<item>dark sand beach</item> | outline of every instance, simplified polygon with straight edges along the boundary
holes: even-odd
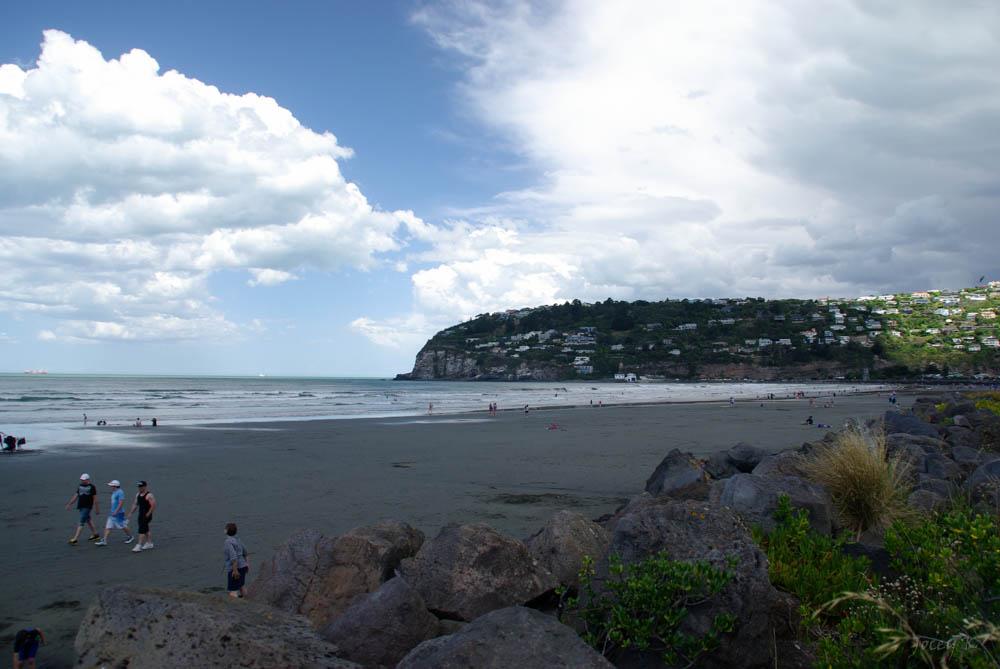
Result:
[[[810,407],[805,399],[758,402],[681,404],[504,412],[494,419],[483,414],[420,417],[143,428],[142,437],[117,446],[0,459],[0,480],[6,498],[0,516],[7,546],[0,576],[0,634],[6,644],[21,625],[42,626],[50,640],[40,654],[40,666],[69,666],[74,662],[73,639],[84,610],[101,586],[119,583],[214,592],[223,590],[222,546],[226,521],[235,521],[251,554],[251,582],[254,563],[268,558],[295,528],[313,527],[331,535],[389,517],[409,522],[432,537],[446,522],[485,522],[518,538],[532,534],[553,511],[568,507],[592,518],[613,511],[625,498],[638,493],[662,457],[674,447],[704,456],[742,441],[777,452],[820,437],[827,431],[801,424],[807,415],[839,428],[848,419],[878,416],[888,407],[885,395],[838,396],[835,408]],[[83,471],[91,475],[101,491],[99,525],[103,528],[111,494],[105,482],[120,478],[130,504],[137,479],[147,479],[160,504],[152,527],[156,549],[133,555],[118,531],[107,548],[67,544],[77,514],[63,509]]]

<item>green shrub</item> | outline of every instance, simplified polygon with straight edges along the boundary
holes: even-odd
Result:
[[[706,562],[684,562],[673,560],[664,552],[627,566],[614,554],[609,560],[609,574],[607,579],[598,579],[592,559],[586,557],[580,573],[580,595],[565,599],[565,612],[579,619],[584,626],[583,639],[604,655],[627,649],[659,652],[667,665],[691,664],[702,654],[718,646],[720,635],[734,629],[735,617],[729,613],[716,616],[708,633],[702,638],[683,633],[680,628],[690,607],[707,601],[720,592],[733,577],[731,572],[716,568]]]
[[[775,515],[776,528],[767,535],[758,526],[753,529],[754,538],[767,555],[769,563],[769,577],[773,585],[795,595],[803,605],[802,613],[808,616],[814,609],[846,592],[864,590],[872,583],[868,574],[869,562],[866,558],[845,555],[842,551],[844,540],[829,538],[812,530],[806,509],[793,509],[787,495],[781,495]]]
[[[824,667],[904,666],[965,667],[976,669],[999,666],[1000,633],[994,621],[1000,620],[1000,518],[957,508],[945,513],[931,516],[911,525],[896,521],[887,531],[885,539],[892,566],[900,575],[894,580],[837,598],[822,607],[819,612],[828,619],[832,613],[842,616],[834,627],[826,630],[818,645],[819,657]]]

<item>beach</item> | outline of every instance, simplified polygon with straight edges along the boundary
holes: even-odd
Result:
[[[638,494],[662,457],[674,447],[703,457],[741,441],[776,452],[821,438],[827,430],[801,424],[807,416],[838,429],[847,419],[877,417],[889,407],[885,395],[838,396],[834,407],[810,406],[807,400],[716,402],[568,408],[476,414],[174,426],[102,428],[129,432],[130,439],[109,440],[107,446],[2,458],[0,476],[6,496],[0,519],[9,546],[7,563],[0,573],[0,623],[5,643],[23,624],[43,627],[50,641],[40,654],[39,666],[69,666],[74,662],[73,639],[84,610],[101,587],[117,583],[221,593],[224,585],[222,550],[225,522],[236,522],[251,555],[251,583],[256,563],[269,558],[294,530],[309,527],[331,535],[389,518],[405,521],[433,536],[443,524],[484,522],[520,539],[532,534],[555,510],[570,509],[592,518],[609,513],[630,496]],[[99,528],[103,528],[110,499],[109,480],[121,479],[129,505],[135,494],[135,480],[146,479],[159,504],[152,527],[155,549],[134,555],[116,530],[108,547],[66,544],[75,524],[76,512],[63,510],[82,472],[90,473],[100,492]]]

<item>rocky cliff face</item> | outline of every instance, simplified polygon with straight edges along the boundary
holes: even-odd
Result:
[[[549,364],[530,365],[524,361],[515,369],[499,368],[482,368],[474,357],[467,352],[451,349],[425,349],[418,353],[412,372],[397,375],[396,380],[534,380],[549,381],[568,377],[571,373],[557,365]]]

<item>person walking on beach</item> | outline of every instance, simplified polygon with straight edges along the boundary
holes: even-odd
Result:
[[[80,480],[76,492],[64,506],[68,511],[75,502],[79,517],[79,523],[73,537],[67,542],[72,545],[78,544],[79,536],[84,526],[88,526],[91,532],[90,542],[100,538],[91,519],[91,514],[99,515],[100,511],[96,488],[92,483],[89,474],[84,473],[80,475]]]
[[[236,523],[227,523],[225,527],[226,537],[224,544],[224,553],[226,565],[228,595],[233,598],[241,598],[245,596],[245,582],[249,567],[246,548],[237,536],[238,529]]]
[[[429,403],[427,413],[428,415],[432,415],[433,407],[433,403]]]
[[[16,633],[14,646],[13,663],[14,669],[20,669],[23,667],[34,669],[35,665],[35,659],[40,643],[45,645],[45,639],[43,631],[38,628],[30,627],[21,629]]]
[[[145,480],[141,480],[136,483],[138,490],[134,503],[127,515],[131,516],[138,508],[139,513],[137,523],[138,541],[132,551],[136,553],[154,548],[151,538],[150,526],[157,503],[154,494],[148,490],[148,485]]]
[[[113,480],[106,484],[112,488],[111,503],[103,538],[95,543],[95,546],[107,546],[109,537],[112,529],[121,529],[127,537],[123,543],[128,544],[132,542],[135,538],[128,528],[128,519],[125,514],[124,507],[124,493],[121,489],[119,480]]]

